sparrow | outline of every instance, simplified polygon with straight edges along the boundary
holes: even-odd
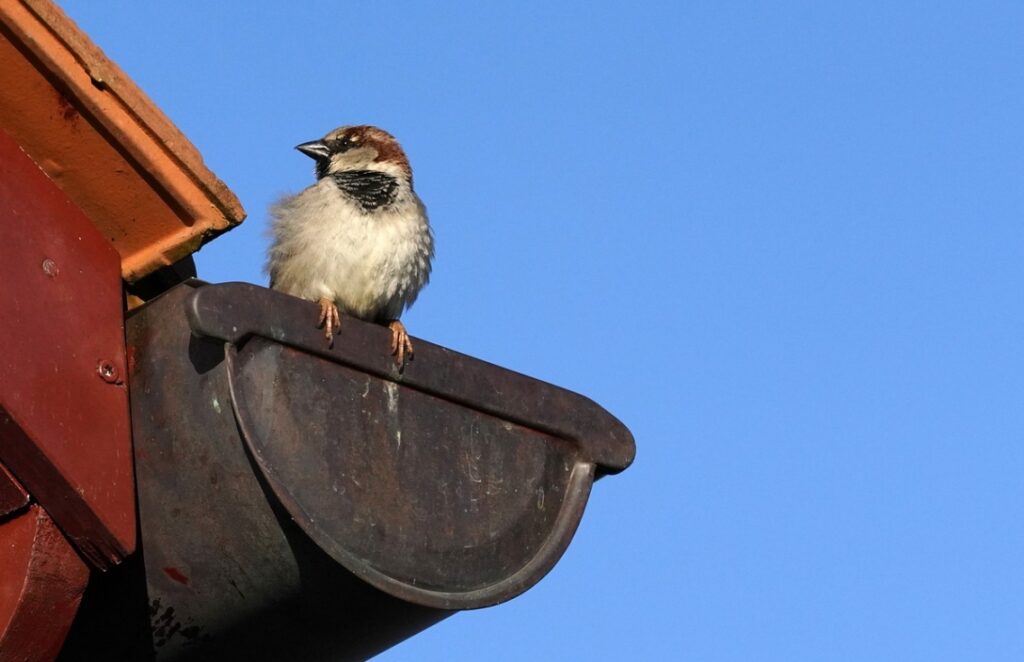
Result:
[[[407,330],[399,319],[404,310],[411,306],[429,279],[435,245],[424,205],[413,189],[412,169],[403,150],[393,135],[370,125],[338,127],[319,140],[303,143],[294,148],[315,161],[316,183],[295,195],[284,197],[270,208],[271,241],[266,268],[272,289],[319,303],[318,327],[322,327],[328,343],[333,345],[333,336],[340,331],[341,313],[389,327],[392,334],[390,349],[401,369],[414,352]]]

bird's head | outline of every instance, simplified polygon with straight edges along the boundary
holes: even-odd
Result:
[[[367,125],[343,126],[328,133],[324,138],[299,145],[295,148],[316,161],[316,174],[318,179],[334,173],[350,170],[377,170],[393,175],[411,179],[411,170],[407,157],[396,139],[390,134],[376,127]]]

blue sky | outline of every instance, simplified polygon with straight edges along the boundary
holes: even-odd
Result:
[[[1024,529],[1020,515],[1024,474],[1024,320],[1021,291],[1024,238],[1024,4],[1009,2],[666,2],[366,3],[194,2],[158,3],[65,1],[60,4],[184,131],[248,208],[249,220],[198,253],[202,278],[263,283],[266,209],[271,200],[312,182],[311,163],[291,147],[343,124],[370,122],[394,132],[408,151],[438,239],[433,281],[404,319],[412,334],[587,394],[621,418],[637,436],[638,458],[627,472],[598,483],[575,541],[552,573],[530,592],[503,606],[456,616],[385,653],[383,660],[664,659],[699,660],[1024,660]]]

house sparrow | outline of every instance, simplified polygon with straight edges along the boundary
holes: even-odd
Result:
[[[409,336],[398,318],[428,282],[433,254],[433,238],[423,203],[413,190],[411,169],[406,155],[394,137],[379,128],[364,125],[339,127],[320,140],[299,144],[296,149],[315,160],[316,183],[296,195],[283,198],[270,209],[272,239],[267,266],[271,288],[319,303],[319,324],[330,344],[341,327],[339,311],[366,321],[387,325],[392,332],[391,351],[400,367],[414,354]]]

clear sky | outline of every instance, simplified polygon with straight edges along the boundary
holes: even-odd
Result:
[[[627,472],[598,483],[575,541],[552,573],[530,592],[503,606],[456,616],[384,654],[383,660],[675,659],[684,660],[1024,660],[1024,320],[1021,282],[1024,277],[1024,5],[1018,2],[293,2],[64,2],[66,10],[178,124],[245,204],[250,218],[197,255],[202,278],[262,283],[267,204],[312,182],[311,162],[291,148],[340,124],[373,123],[392,131],[408,150],[439,246],[432,282],[404,319],[412,334],[587,394],[622,419],[637,436],[638,460]]]

